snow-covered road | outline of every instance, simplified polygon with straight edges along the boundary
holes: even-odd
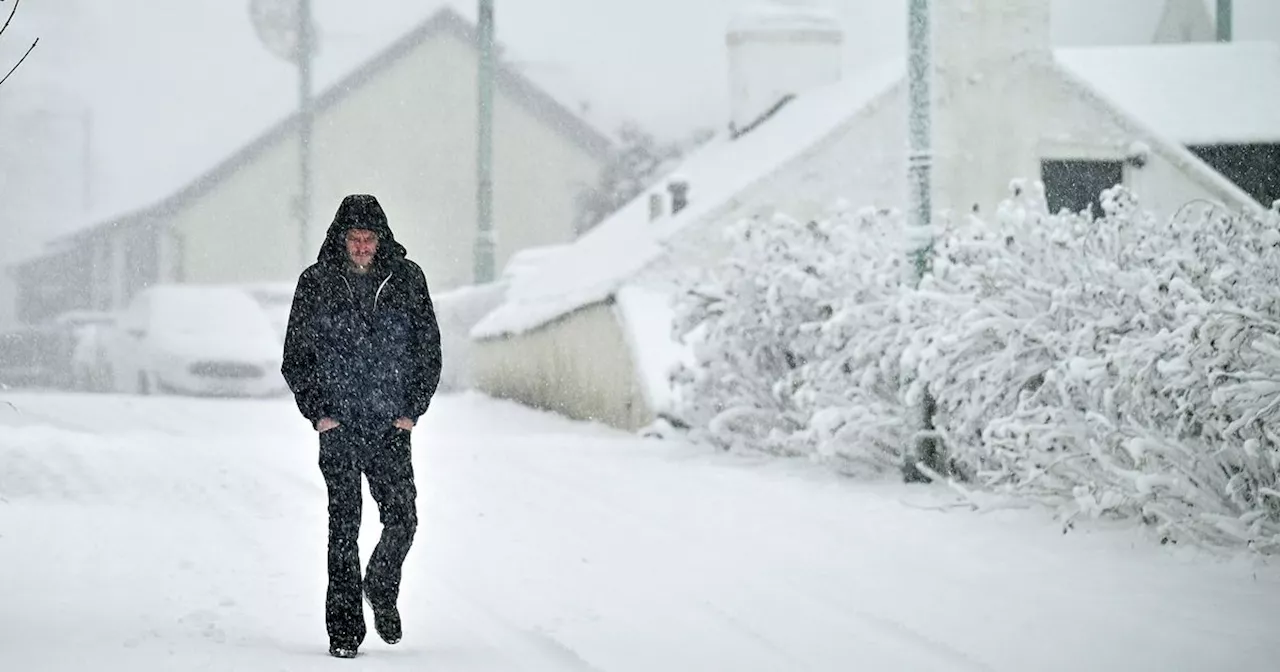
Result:
[[[103,670],[107,671],[384,669],[597,671],[1004,670],[1188,670],[1269,669],[1280,659],[1280,571],[1244,562],[1223,563],[1155,547],[1132,531],[1087,529],[1064,535],[1040,512],[925,511],[902,503],[942,500],[941,490],[846,482],[807,466],[709,455],[690,447],[641,440],[470,395],[440,398],[414,439],[421,523],[402,592],[405,643],[388,648],[371,632],[357,662],[328,659],[323,621],[325,502],[312,434],[288,403],[5,394],[19,411],[0,405],[0,670]],[[375,507],[367,497],[361,549],[366,558],[378,531]]]

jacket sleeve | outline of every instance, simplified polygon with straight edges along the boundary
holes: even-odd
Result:
[[[294,395],[298,410],[314,425],[328,414],[326,397],[319,384],[316,348],[315,320],[320,299],[318,282],[313,274],[304,272],[299,279],[294,295],[285,338],[281,372]]]
[[[442,368],[442,356],[440,331],[427,283],[421,268],[416,265],[411,266],[416,290],[412,293],[413,357],[416,370],[410,381],[407,416],[416,422],[428,409],[439,384]]]

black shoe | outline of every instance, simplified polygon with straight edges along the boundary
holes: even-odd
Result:
[[[336,658],[350,659],[356,657],[358,653],[358,646],[350,643],[331,643],[329,650],[330,655]]]
[[[373,612],[375,629],[382,640],[390,645],[398,644],[402,638],[402,629],[400,616],[397,608],[394,604],[386,608],[380,608],[370,597],[366,586],[364,593],[364,598]]]

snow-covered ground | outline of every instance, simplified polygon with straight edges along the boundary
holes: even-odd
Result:
[[[313,436],[288,401],[248,402],[5,393],[17,412],[0,401],[0,655],[3,669],[124,671],[377,669],[638,671],[669,670],[1191,670],[1266,669],[1280,659],[1280,571],[1248,561],[1225,562],[1156,546],[1132,530],[1080,529],[1066,536],[1039,511],[975,513],[917,507],[947,500],[942,490],[853,483],[803,465],[710,455],[689,446],[643,440],[470,395],[440,398],[414,437],[421,523],[402,595],[405,643],[388,648],[371,632],[357,662],[328,659],[323,621],[325,506]],[[375,508],[367,498],[362,550],[367,556],[378,530]]]

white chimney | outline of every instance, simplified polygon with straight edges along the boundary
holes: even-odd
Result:
[[[936,0],[932,4],[935,50],[935,60],[940,68],[979,74],[985,68],[1004,64],[1012,60],[1028,58],[1049,58],[1051,53],[1051,0]]]
[[[932,4],[934,74],[935,206],[967,213],[976,206],[990,208],[1007,195],[1011,178],[1039,178],[1039,143],[1043,119],[1056,111],[1043,109],[1049,103],[1035,86],[1053,66],[1050,32],[1051,0],[936,0]]]
[[[815,88],[836,83],[841,79],[843,31],[836,16],[804,0],[767,0],[751,6],[738,14],[731,22],[727,34],[730,75],[731,132],[735,135],[746,132],[788,98]]]

